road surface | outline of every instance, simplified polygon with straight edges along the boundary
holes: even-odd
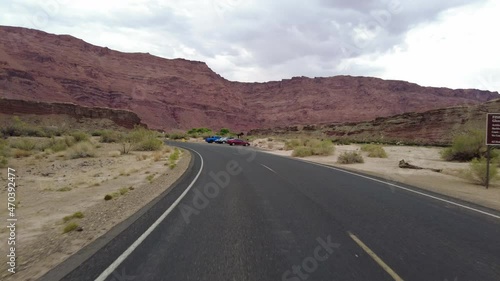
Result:
[[[413,192],[414,188],[399,184],[395,185],[339,170],[260,152],[248,147],[231,147],[226,145],[178,143],[193,152],[192,168],[167,195],[160,198],[122,226],[114,230],[116,237],[99,240],[44,276],[42,280],[176,280],[255,280],[259,281],[278,280],[438,280],[442,281],[481,280],[500,280],[500,215],[492,211],[461,203],[455,203]]]

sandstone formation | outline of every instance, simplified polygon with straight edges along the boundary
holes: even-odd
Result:
[[[0,26],[0,94],[2,98],[32,101],[71,103],[88,107],[102,107],[128,110],[136,113],[143,122],[153,129],[186,129],[196,127],[209,127],[215,129],[226,127],[236,130],[329,122],[356,122],[408,112],[418,112],[450,106],[479,104],[498,97],[498,93],[478,90],[454,90],[443,88],[424,87],[404,81],[388,81],[376,78],[343,76],[324,78],[312,78],[300,77],[263,83],[245,83],[229,81],[212,71],[205,63],[180,59],[166,59],[143,53],[124,53],[92,45],[68,35],[55,35],[36,30],[14,27]]]

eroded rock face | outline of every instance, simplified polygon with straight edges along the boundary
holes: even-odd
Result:
[[[484,127],[486,120],[486,113],[496,113],[500,112],[500,99],[496,99],[478,105],[443,108],[422,112],[410,112],[388,117],[380,117],[370,121],[343,123],[322,124],[303,126],[285,126],[263,129],[256,129],[249,132],[250,135],[302,135],[310,133],[311,131],[324,133],[324,135],[332,139],[344,139],[363,142],[375,142],[417,144],[434,145],[447,145],[451,143],[454,135],[465,130]]]
[[[77,119],[82,118],[108,119],[120,126],[127,128],[133,128],[137,125],[144,126],[141,122],[140,118],[134,113],[130,111],[95,107],[86,107],[68,103],[49,103],[19,100],[4,99],[0,97],[0,113],[12,115],[26,115],[30,114],[39,115],[46,115],[50,114],[55,115],[65,115],[73,117]]]
[[[0,27],[0,93],[3,98],[50,102],[68,102],[89,107],[106,107],[133,111],[151,128],[168,130],[176,128],[210,127],[216,129],[228,127],[234,130],[245,130],[256,128],[332,122],[355,122],[412,111],[416,112],[456,105],[473,105],[498,97],[498,93],[475,90],[455,90],[440,88],[423,87],[403,81],[386,81],[378,78],[340,76],[325,78],[310,78],[300,77],[264,83],[244,83],[228,81],[211,70],[205,63],[180,59],[165,59],[142,53],[124,53],[92,45],[73,37],[65,35],[54,35],[35,30],[13,27]]]

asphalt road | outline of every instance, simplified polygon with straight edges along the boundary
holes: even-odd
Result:
[[[45,276],[42,280],[57,280],[63,272],[63,280],[170,280],[178,281],[189,280],[291,280],[437,280],[441,281],[484,280],[500,280],[500,215],[492,211],[481,209],[490,215],[470,209],[413,192],[385,183],[338,170],[260,152],[248,147],[240,148],[214,144],[191,144],[183,143],[179,145],[193,150],[193,167],[171,192],[163,196],[133,219],[115,230],[118,236],[95,243]],[[140,236],[149,228],[150,233]],[[154,229],[149,227],[157,221]],[[164,219],[157,220],[163,213]]]

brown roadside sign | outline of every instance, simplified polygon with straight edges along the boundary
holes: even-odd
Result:
[[[487,116],[487,127],[486,144],[489,145],[500,145],[500,113],[488,113]]]

